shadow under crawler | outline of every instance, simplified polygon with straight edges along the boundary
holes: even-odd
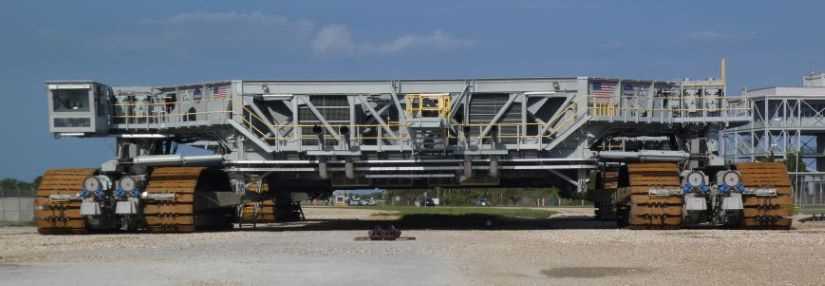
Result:
[[[592,216],[571,216],[544,218],[517,218],[497,215],[479,214],[448,215],[442,214],[409,214],[394,220],[382,220],[378,221],[372,220],[342,219],[308,220],[300,222],[265,224],[257,225],[254,230],[259,231],[313,231],[336,230],[369,230],[379,225],[383,226],[392,225],[402,230],[424,230],[428,229],[447,230],[498,230],[561,229],[609,229],[617,227],[615,222],[594,220]],[[252,228],[244,228],[244,230],[253,230]]]

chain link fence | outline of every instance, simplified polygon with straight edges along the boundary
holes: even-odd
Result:
[[[7,189],[0,189],[0,225],[19,225],[32,224],[34,221],[34,209],[35,189],[17,187],[15,188]]]
[[[794,185],[794,203],[801,213],[825,213],[825,174],[811,172],[811,174],[797,175],[791,177]]]

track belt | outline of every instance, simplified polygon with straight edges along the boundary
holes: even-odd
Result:
[[[664,195],[651,193],[652,189],[658,188],[665,189],[678,189],[680,185],[678,164],[673,163],[628,163],[629,189],[630,193],[629,204],[630,208],[628,218],[629,227],[633,229],[677,229],[682,225],[683,199],[681,194]]]
[[[261,223],[275,223],[275,205],[271,198],[266,195],[269,191],[268,183],[258,181],[246,184],[246,189],[252,200],[244,202],[239,208],[238,218],[239,218],[241,224],[248,223],[254,224]]]
[[[272,200],[267,200],[263,201],[246,202],[241,206],[241,210],[239,216],[242,223],[275,223],[275,208],[274,204]]]
[[[87,177],[94,174],[95,169],[77,168],[72,169],[55,169],[47,170],[43,175],[37,191],[34,203],[35,210],[34,214],[38,232],[42,234],[52,234],[87,233],[86,221],[84,217],[80,215],[80,201],[58,201],[49,199],[49,195],[77,195],[81,190],[83,180]]]
[[[174,199],[167,201],[144,201],[143,210],[145,217],[146,229],[150,232],[160,233],[169,232],[191,232],[195,230],[196,221],[195,204],[198,181],[205,168],[199,167],[159,167],[152,170],[146,190],[148,194],[174,193]]]
[[[793,203],[790,180],[784,163],[778,162],[754,162],[750,163],[741,163],[736,165],[737,170],[742,174],[742,183],[747,189],[764,188],[774,189],[776,192],[776,196],[761,196],[753,194],[749,194],[743,195],[744,213],[743,227],[747,228],[758,229],[788,229],[792,226]]]

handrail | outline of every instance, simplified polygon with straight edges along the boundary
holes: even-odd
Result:
[[[172,117],[176,115],[185,116],[191,115],[212,114],[217,114],[230,113],[232,112],[227,110],[225,111],[218,111],[196,112],[173,112],[175,113],[160,112],[146,113],[151,115],[112,115],[111,118],[127,118],[125,119],[134,118],[153,118],[168,117]]]
[[[256,127],[252,119],[254,118],[260,124],[268,125],[276,130],[285,127],[290,127],[305,128],[318,126],[315,124],[272,124],[262,118],[247,108],[245,106],[246,116],[241,117],[245,126],[253,130],[261,139],[278,143],[290,141],[307,139],[312,140],[318,140],[317,135],[311,135],[292,133],[286,136],[275,135],[275,136],[270,135]],[[354,127],[357,130],[353,130],[357,139],[362,140],[398,140],[410,138],[408,136],[400,136],[384,135],[379,130],[379,136],[364,136],[358,131],[362,128],[371,128],[380,129],[381,124],[329,124],[332,128],[339,132],[344,128]],[[324,136],[324,141],[337,141],[337,139]],[[399,127],[398,123],[390,126]]]
[[[222,111],[190,112],[171,112],[171,113],[163,111],[157,112],[143,112],[132,115],[119,114],[119,115],[112,114],[113,124],[119,125],[120,128],[135,128],[142,129],[163,126],[167,124],[174,124],[196,122],[204,122],[209,121],[210,115],[221,114],[231,114],[232,112],[228,110],[224,110]],[[195,116],[195,119],[188,119],[192,116]]]
[[[256,123],[267,124],[276,129],[287,127],[307,128],[318,126],[315,124],[272,124],[265,121],[261,117],[250,110],[245,109],[246,113],[242,118],[242,122],[262,139],[271,142],[283,142],[306,139],[311,140],[316,140],[319,138],[314,134],[303,134],[299,136],[297,133],[292,133],[286,136],[274,135],[270,135],[266,132],[256,127]],[[543,135],[539,134],[542,123],[498,123],[493,125],[497,127],[498,133],[487,135],[483,139],[496,137],[501,138],[537,138],[541,137],[548,138],[552,135]],[[381,124],[330,124],[330,127],[339,131],[343,128],[354,128],[353,132],[356,141],[360,142],[363,140],[400,140],[412,138],[408,134],[393,136],[379,132],[377,136],[365,136],[360,133],[361,129],[370,128],[377,130],[381,128]],[[459,129],[463,129],[464,127],[477,128],[481,131],[488,124],[478,123],[468,123],[466,124],[453,124]],[[513,127],[517,129],[512,133],[502,133],[502,128]],[[522,130],[525,128],[536,128],[534,134],[528,134],[527,130]],[[400,127],[401,125],[396,122],[387,123],[392,127]],[[457,135],[448,132],[448,138],[457,138]],[[325,137],[324,140],[336,140],[335,138]]]
[[[169,104],[185,102],[192,102],[196,103],[207,102],[226,101],[230,101],[232,97],[226,96],[204,96],[199,99],[183,100],[177,100],[173,102],[169,103],[163,102],[143,102],[137,101],[133,103],[118,103],[112,104],[112,106],[119,107],[133,107],[156,106],[165,106]],[[164,100],[164,97],[158,97],[159,100]]]
[[[515,143],[524,148],[536,148],[544,138],[552,138],[576,122],[578,117],[576,105],[572,104],[565,108],[562,115],[552,119],[553,123],[537,122],[524,123],[520,122],[503,122],[492,124],[496,131],[481,137],[477,135],[469,137],[475,140],[487,140],[492,138],[505,139],[516,139]],[[244,107],[244,114],[240,117],[243,126],[247,127],[250,131],[261,139],[275,145],[283,145],[287,142],[306,140],[321,140],[315,144],[328,145],[334,141],[337,145],[339,139],[329,136],[320,136],[316,134],[301,134],[301,132],[292,132],[286,135],[270,132],[266,130],[281,130],[281,128],[309,128],[318,126],[320,124],[300,124],[290,123],[274,124],[269,120],[254,112],[249,107]],[[381,124],[350,124],[327,124],[334,130],[339,132],[346,127],[350,132],[347,138],[341,138],[352,144],[361,144],[368,140],[376,140],[379,146],[383,140],[402,140],[411,139],[412,134],[402,134],[394,136],[388,135],[384,132]],[[479,134],[491,124],[485,123],[461,123],[452,125],[452,130],[477,129]],[[446,138],[451,139],[459,138],[458,134],[446,128]],[[388,122],[389,127],[395,130],[403,125],[397,122]],[[363,135],[363,129],[373,129],[376,133],[372,135]],[[322,128],[323,135],[328,133],[327,128]],[[269,125],[266,129],[260,127]],[[411,125],[408,121],[405,125]],[[541,130],[547,126],[547,130]],[[298,142],[299,146],[304,143]]]
[[[632,96],[624,96],[603,101],[590,100],[588,107],[589,114],[596,118],[608,118],[612,120],[660,120],[671,121],[683,118],[697,118],[720,117],[724,118],[748,116],[752,107],[746,102],[742,101],[732,102],[730,97],[722,96],[682,95],[684,96],[657,97],[653,98]]]
[[[497,132],[494,134],[492,133],[482,137],[474,136],[470,136],[473,138],[487,139],[494,138],[520,138],[527,139],[544,137],[542,138],[549,138],[549,135],[542,135],[540,130],[543,125],[542,123],[528,123],[524,124],[520,123],[497,123],[492,125],[492,126],[496,127]],[[478,129],[478,133],[479,135],[488,124],[454,124],[457,130],[464,130],[466,127]],[[502,133],[503,127],[517,128],[514,132],[507,134]],[[447,137],[451,139],[460,138],[459,136],[450,132]],[[536,128],[534,134],[528,134],[527,130],[523,129],[529,129],[532,127]]]
[[[113,112],[111,116],[113,123],[119,128],[131,129],[134,128],[140,129],[165,127],[171,124],[180,124],[201,123],[208,122],[214,118],[213,116],[218,115],[222,118],[229,118],[232,113],[230,105],[232,101],[231,97],[227,96],[200,96],[200,97],[185,99],[187,100],[179,99],[174,101],[166,102],[164,97],[158,97],[154,100],[149,102],[138,100],[134,102],[126,102],[124,99],[117,103],[112,104],[113,108]],[[226,108],[222,107],[218,110],[208,108],[214,102],[227,103]],[[194,113],[189,111],[194,109]]]

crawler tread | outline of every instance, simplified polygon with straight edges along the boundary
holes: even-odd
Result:
[[[205,168],[201,167],[158,167],[153,169],[146,188],[146,192],[151,194],[168,193],[175,193],[175,201],[165,202],[154,202],[148,201],[143,203],[143,212],[145,216],[145,230],[154,233],[182,233],[195,231],[196,212],[194,207],[195,195],[199,179]]]
[[[624,203],[629,205],[628,222],[629,229],[678,229],[682,226],[683,200],[681,195],[665,196],[654,196],[649,193],[650,188],[678,188],[680,185],[678,164],[673,163],[632,163],[627,165],[629,184],[625,191],[630,194]]]
[[[84,168],[65,168],[63,169],[52,169],[48,170],[42,175],[40,184],[36,192],[36,197],[34,201],[34,209],[35,223],[37,227],[37,231],[42,234],[76,234],[87,233],[87,225],[84,217],[80,215],[80,202],[68,202],[50,201],[49,195],[74,195],[81,191],[82,183],[85,178],[94,174],[96,169]]]
[[[741,173],[743,185],[747,188],[771,188],[776,190],[777,196],[765,196],[747,195],[743,196],[744,216],[742,227],[748,229],[789,229],[792,225],[793,203],[793,198],[791,194],[791,185],[786,166],[780,162],[752,162],[748,163],[740,163],[736,165],[736,169]]]

